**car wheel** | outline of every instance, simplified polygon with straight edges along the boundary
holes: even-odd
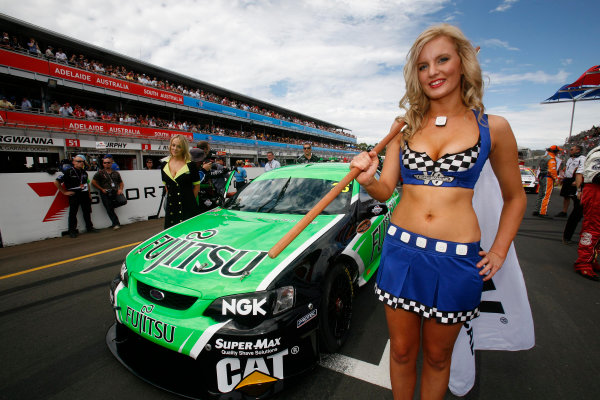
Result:
[[[354,289],[350,271],[347,266],[340,264],[335,264],[327,274],[324,282],[320,321],[319,320],[320,332],[321,351],[328,353],[333,353],[338,351],[345,341],[349,333],[352,313],[352,303],[354,295]]]

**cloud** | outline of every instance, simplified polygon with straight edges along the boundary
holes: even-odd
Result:
[[[561,60],[561,65],[566,66],[571,65],[573,61],[573,59],[569,58],[567,59],[565,59]]]
[[[551,104],[531,104],[523,107],[518,110],[514,110],[507,107],[488,108],[487,113],[501,115],[507,119],[511,125],[519,146],[534,149],[544,149],[553,144],[562,145],[569,136],[571,113],[573,109],[573,102]],[[589,130],[593,126],[600,126],[600,102],[577,102],[575,109],[573,122],[572,137],[583,131]]]
[[[489,71],[491,72],[483,71],[484,77],[488,78],[490,87],[493,88],[497,85],[514,85],[526,82],[538,84],[545,84],[550,83],[563,84],[567,79],[569,75],[566,71],[561,70],[555,74],[550,74],[543,71],[534,71],[522,73],[506,74]]]
[[[494,9],[489,11],[492,12],[502,12],[506,11],[511,8],[514,4],[518,2],[518,0],[504,0],[501,4]]]
[[[84,9],[76,0],[40,0],[28,2],[28,8],[17,2],[7,2],[2,9],[4,13],[66,35],[223,88],[351,129],[360,142],[376,143],[387,134],[395,116],[399,114],[398,102],[404,92],[402,69],[408,49],[418,34],[431,23],[463,18],[448,0],[374,0],[370,1],[356,0],[233,0],[226,2],[202,0],[180,0],[176,2],[120,1],[87,2]],[[517,140],[531,146],[543,141],[545,132],[553,132],[551,140],[568,135],[570,104],[561,119],[557,115],[564,105],[519,105],[518,109],[507,108],[499,111],[516,127]],[[547,73],[540,67],[527,67],[531,72],[505,73],[492,57],[483,67],[490,82],[485,93],[513,92],[516,99],[524,87],[544,83],[563,84],[568,79],[568,72]],[[520,54],[526,52],[526,46],[490,38],[486,46],[515,50],[521,46]],[[577,104],[575,123],[587,128],[599,122],[585,116]],[[559,129],[545,123],[554,119]],[[500,4],[510,8],[515,1]],[[518,61],[519,68],[524,70],[524,62]],[[593,115],[600,115],[596,107]]]
[[[486,47],[498,47],[506,49],[512,51],[519,51],[519,49],[515,47],[510,46],[507,41],[503,41],[499,39],[488,39],[483,41],[483,46]]]

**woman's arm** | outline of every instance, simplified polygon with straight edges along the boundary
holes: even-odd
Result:
[[[351,161],[350,168],[356,167],[363,171],[358,176],[356,179],[367,191],[372,197],[379,201],[386,201],[392,194],[399,180],[400,174],[399,165],[399,159],[402,142],[402,134],[398,133],[390,142],[386,148],[386,157],[379,180],[375,179],[374,175],[379,164],[377,154],[373,151],[360,153]],[[399,128],[399,122],[395,120],[391,127],[391,131]]]
[[[504,203],[502,209],[497,233],[489,252],[479,252],[484,258],[476,265],[480,268],[485,266],[480,272],[481,276],[487,274],[484,280],[489,280],[501,268],[513,240],[516,235],[522,220],[526,206],[526,197],[522,185],[518,163],[518,154],[516,140],[509,124],[503,117],[489,115],[489,122],[492,144],[489,159],[494,172],[498,180]]]

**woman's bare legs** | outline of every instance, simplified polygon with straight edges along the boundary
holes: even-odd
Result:
[[[416,362],[418,354],[420,342],[421,318],[418,314],[400,309],[396,309],[386,306],[385,309],[390,339],[390,375],[394,400],[412,400],[416,383]]]
[[[443,399],[446,393],[448,386],[450,371],[451,359],[454,345],[463,324],[459,323],[449,325],[437,323],[435,319],[425,319],[423,323],[422,341],[423,351],[423,367],[421,377],[421,384],[420,391],[422,400]]]

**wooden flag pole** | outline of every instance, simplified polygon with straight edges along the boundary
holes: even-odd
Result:
[[[268,253],[270,258],[275,258],[303,231],[341,192],[348,185],[362,172],[359,168],[353,167],[347,175],[336,185],[298,222],[272,247]],[[394,124],[386,137],[374,147],[373,152],[380,153],[395,136],[401,131],[406,122],[402,121]]]

